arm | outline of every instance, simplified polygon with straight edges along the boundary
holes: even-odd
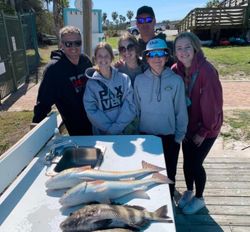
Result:
[[[180,80],[176,90],[175,98],[174,99],[175,115],[176,121],[175,136],[175,140],[178,144],[179,143],[184,139],[187,128],[188,120],[188,115],[187,110],[185,97],[185,93],[184,84],[180,76]]]
[[[138,81],[139,80],[135,79],[134,88],[134,98],[136,109],[137,117],[141,118],[140,117],[141,110],[140,105],[141,104],[140,101],[141,101],[140,98],[138,90]]]
[[[95,92],[92,85],[93,85],[95,81],[93,80],[88,80],[86,86],[85,92],[84,93],[83,102],[85,110],[89,119],[93,126],[103,131],[103,132],[107,132],[108,128],[110,127],[112,122],[111,121],[106,115],[103,111],[98,108],[98,100],[95,94]]]
[[[198,133],[197,133],[200,137],[204,137],[205,138],[209,132],[220,129],[221,124],[222,106],[223,102],[222,91],[222,87],[220,82],[219,79],[217,71],[213,68],[209,68],[211,69],[201,73],[203,75],[202,77],[200,106],[201,110],[202,124],[200,129]]]
[[[48,67],[45,71],[44,70],[43,79],[40,85],[38,93],[36,105],[34,107],[34,115],[32,121],[34,123],[38,123],[44,119],[51,110],[52,105],[55,104],[55,88],[56,88],[53,82],[53,74],[54,76],[52,69],[54,67]]]

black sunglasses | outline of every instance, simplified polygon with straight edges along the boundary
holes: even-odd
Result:
[[[82,45],[82,41],[81,40],[78,40],[74,41],[62,41],[66,48],[67,46],[67,48],[74,47],[80,47]]]
[[[130,44],[126,47],[122,46],[121,45],[118,49],[120,53],[125,53],[127,50],[129,52],[135,49],[135,44]]]
[[[151,17],[141,18],[143,17],[140,17],[136,18],[138,24],[147,24],[152,22],[153,20],[153,18]]]

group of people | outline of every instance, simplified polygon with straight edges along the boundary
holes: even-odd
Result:
[[[137,11],[136,22],[140,32],[139,40],[127,32],[122,35],[118,42],[118,48],[121,59],[113,65],[114,57],[112,47],[106,42],[99,43],[94,50],[94,67],[87,55],[81,54],[81,47],[82,43],[80,30],[72,26],[66,26],[60,30],[60,50],[52,52],[51,56],[52,60],[47,66],[38,92],[37,103],[34,108],[33,122],[38,123],[51,111],[51,107],[55,104],[70,135],[97,135],[147,134],[159,136],[162,142],[168,177],[175,182],[176,172],[180,146],[182,144],[184,162],[183,169],[187,189],[183,194],[178,203],[184,214],[194,214],[206,205],[203,196],[206,180],[206,174],[203,163],[218,135],[223,121],[222,102],[222,89],[217,70],[206,59],[203,53],[199,39],[196,35],[190,32],[184,32],[177,35],[172,48],[163,35],[154,33],[154,27],[156,20],[153,9],[148,6],[142,6]],[[170,196],[174,198],[175,186],[174,184],[170,186]]]

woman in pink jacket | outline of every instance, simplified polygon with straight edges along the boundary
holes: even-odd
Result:
[[[223,114],[222,107],[223,103],[222,94],[222,88],[217,71],[210,62],[207,61],[202,51],[199,38],[194,34],[190,32],[183,32],[178,35],[174,42],[174,52],[177,58],[177,62],[171,68],[184,79],[186,94],[186,101],[188,109],[189,121],[186,136],[182,144],[184,163],[183,167],[187,191],[185,191],[178,204],[179,206],[185,214],[193,214],[197,212],[202,208],[205,207],[205,202],[203,196],[206,180],[206,174],[203,163],[218,135],[223,121]],[[195,193],[194,190],[194,184],[195,186]]]

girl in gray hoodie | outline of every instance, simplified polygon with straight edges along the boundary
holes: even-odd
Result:
[[[94,56],[96,64],[96,67],[87,69],[85,73],[89,79],[87,83],[83,99],[84,106],[88,117],[93,127],[93,134],[122,134],[127,125],[132,122],[136,115],[136,109],[133,96],[133,90],[130,79],[126,74],[121,73],[116,69],[111,66],[111,63],[114,58],[113,52],[111,46],[105,42],[101,42],[95,49]]]

